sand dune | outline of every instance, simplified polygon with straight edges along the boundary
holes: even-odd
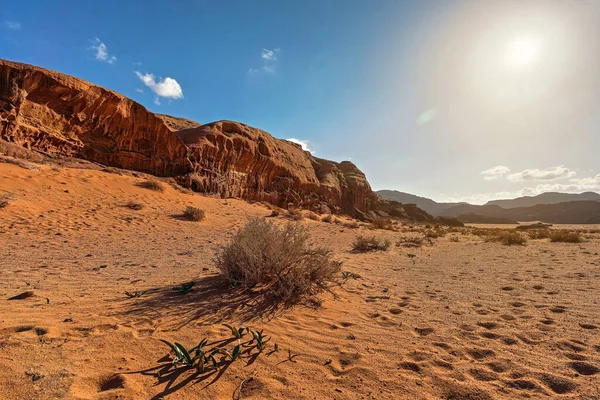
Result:
[[[588,234],[585,243],[570,244],[531,239],[526,246],[506,246],[456,231],[419,248],[392,247],[386,252],[351,254],[350,244],[357,234],[374,234],[395,241],[418,233],[350,228],[306,219],[314,241],[332,248],[345,270],[360,276],[335,286],[315,304],[285,310],[230,288],[218,278],[212,259],[216,247],[226,242],[248,216],[268,216],[272,211],[262,205],[184,193],[168,185],[163,193],[136,186],[145,178],[100,171],[43,166],[36,171],[9,164],[0,164],[0,194],[11,193],[11,202],[0,210],[0,393],[1,399],[216,399],[229,399],[245,378],[241,398],[314,399],[502,399],[529,398],[600,399],[600,234]],[[221,374],[198,376],[189,371],[169,369],[169,350],[159,338],[192,346],[206,336],[213,342],[231,337],[221,323],[245,324],[265,331],[282,350],[234,362]],[[179,217],[188,204],[206,210],[206,221],[188,222]],[[193,280],[197,285],[188,295],[173,295],[172,286]],[[127,299],[123,291],[147,291],[137,299]],[[18,300],[6,299],[30,290],[34,295]],[[294,363],[287,361],[287,348],[299,354]],[[140,211],[126,207],[130,200],[144,205]]]

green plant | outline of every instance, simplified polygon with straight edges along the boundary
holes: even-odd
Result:
[[[227,324],[222,324],[230,330],[232,334],[236,339],[240,339],[246,331],[249,331],[249,329],[243,326],[241,326],[238,328],[235,327]]]
[[[352,244],[352,251],[361,253],[362,252],[366,252],[382,250],[383,251],[388,250],[391,243],[389,239],[385,239],[381,240],[374,237],[370,237],[358,236]]]
[[[256,343],[256,347],[260,354],[265,348],[266,344],[272,338],[268,338],[265,336],[263,336],[263,330],[259,331],[253,331],[252,333],[254,340]]]
[[[293,359],[298,356],[300,355],[292,353],[291,349],[288,349],[288,361],[296,363],[294,362],[297,362]]]
[[[205,211],[196,207],[191,206],[187,206],[183,214],[186,219],[190,221],[194,221],[196,222],[204,220],[205,216]]]
[[[241,345],[238,341],[238,343],[233,349],[231,353],[224,348],[218,348],[216,351],[221,354],[230,359],[230,361],[234,361],[238,359],[240,357],[241,353]]]
[[[173,287],[172,290],[176,292],[184,294],[192,291],[195,284],[195,282],[191,281],[190,282],[184,283],[180,285]]]
[[[172,343],[162,339],[160,341],[168,345],[174,353],[174,358],[172,362],[174,364],[181,364],[185,366],[193,366],[193,360],[188,350],[182,345],[176,342]]]
[[[136,291],[132,292],[126,291],[123,293],[130,299],[134,298],[138,298],[148,292],[146,291]]]

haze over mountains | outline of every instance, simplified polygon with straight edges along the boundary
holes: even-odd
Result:
[[[573,194],[549,192],[534,196],[528,196],[511,199],[489,201],[484,205],[474,205],[466,203],[438,203],[431,199],[393,190],[378,190],[377,194],[385,198],[407,204],[415,204],[420,208],[436,216],[447,216],[456,217],[463,222],[496,223],[509,223],[513,221],[541,221],[551,223],[600,223],[600,194],[592,192],[586,192],[579,194]]]

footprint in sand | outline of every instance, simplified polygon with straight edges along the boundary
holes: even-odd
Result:
[[[566,378],[544,373],[540,375],[540,380],[555,393],[560,394],[564,394],[569,393],[575,390],[577,386],[574,382]]]
[[[583,323],[581,323],[579,324],[581,328],[590,330],[597,329],[598,329],[598,326],[591,324]]]
[[[562,313],[566,312],[566,307],[564,306],[558,306],[550,308],[550,311],[554,313]]]
[[[498,328],[499,325],[495,322],[478,322],[477,325],[486,329],[490,330]]]
[[[494,357],[496,354],[493,350],[480,348],[470,348],[472,349],[467,349],[467,353],[474,359],[477,360],[481,360],[486,359],[492,357]]]
[[[427,336],[434,332],[434,329],[430,327],[426,327],[420,328],[421,327],[416,327],[415,330],[420,336]]]
[[[582,375],[593,375],[597,374],[600,370],[599,368],[589,363],[584,362],[580,361],[574,361],[568,365],[578,373]]]

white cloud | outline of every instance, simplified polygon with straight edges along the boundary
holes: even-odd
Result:
[[[21,29],[21,25],[19,22],[13,21],[9,21],[5,20],[4,22],[4,26],[8,29],[15,30],[19,30]]]
[[[472,204],[483,204],[491,200],[508,199],[525,196],[535,196],[547,192],[576,193],[580,193],[590,191],[600,193],[600,174],[583,178],[576,178],[570,179],[564,183],[543,183],[535,186],[522,188],[518,190],[510,192],[508,191],[478,194],[470,196],[458,197],[449,197],[444,201],[453,202],[468,202]]]
[[[96,60],[109,63],[110,64],[114,64],[117,60],[116,56],[111,56],[108,52],[108,48],[100,39],[96,37],[95,39],[91,41],[92,43],[91,49],[93,49],[95,53]]]
[[[510,172],[510,168],[507,167],[502,165],[498,165],[496,166],[481,172],[481,176],[482,174],[484,176],[484,180],[496,180]]]
[[[262,48],[261,52],[261,58],[264,64],[260,67],[254,68],[249,68],[247,72],[248,75],[254,75],[260,72],[263,72],[269,74],[275,74],[278,64],[278,53],[280,53],[280,48],[276,48],[272,50]]]
[[[167,77],[161,80],[160,76],[157,81],[155,77],[152,73],[143,74],[136,70],[135,73],[142,82],[153,91],[156,95],[154,102],[155,104],[160,105],[159,97],[162,97],[172,99],[179,99],[183,98],[183,94],[182,89],[178,82],[174,78]]]
[[[135,89],[135,91],[139,93],[143,93],[144,92],[143,89],[139,88]]]
[[[308,146],[309,142],[308,140],[302,140],[294,138],[289,138],[285,140],[298,144],[302,147],[302,150],[307,151],[314,155],[317,153],[311,150],[310,150]]]
[[[543,170],[535,168],[536,169],[527,169],[520,172],[511,174],[507,176],[507,179],[512,182],[518,182],[534,180],[548,180],[563,179],[570,178],[576,175],[576,172],[567,168],[563,165],[559,165],[557,166],[548,168]]]
[[[261,58],[268,61],[276,61],[277,57],[276,53],[277,53],[281,50],[278,48],[272,50],[266,49],[263,48],[261,52]]]

